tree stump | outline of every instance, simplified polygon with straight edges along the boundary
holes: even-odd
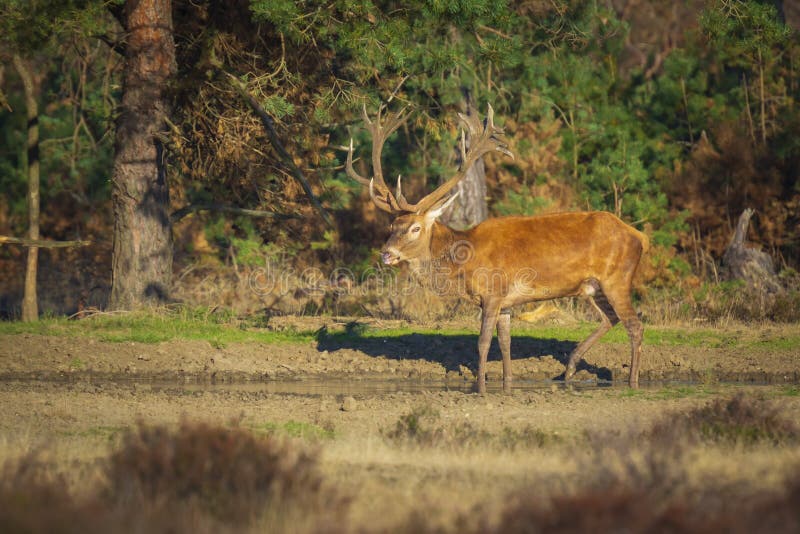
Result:
[[[772,258],[764,252],[755,248],[749,248],[745,244],[751,218],[754,213],[754,209],[746,208],[740,216],[733,237],[722,258],[722,273],[724,278],[729,280],[738,279],[744,281],[749,289],[764,294],[774,294],[783,292],[783,288],[776,274]]]

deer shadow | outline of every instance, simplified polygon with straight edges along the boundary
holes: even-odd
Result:
[[[478,354],[478,334],[453,334],[413,333],[388,337],[364,336],[357,323],[347,324],[345,331],[341,333],[328,333],[325,328],[317,333],[317,348],[320,352],[347,349],[355,350],[374,357],[382,357],[395,360],[424,360],[440,364],[448,371],[458,371],[462,365],[474,372],[477,372]],[[526,335],[514,335],[511,342],[512,360],[525,358],[551,356],[565,366],[571,353],[579,343],[549,338],[539,338]],[[578,371],[585,370],[603,380],[612,380],[612,373],[610,369],[596,366],[581,360],[577,366]],[[488,360],[500,361],[502,357],[496,337],[491,342]],[[564,372],[552,378],[556,380],[564,380]]]

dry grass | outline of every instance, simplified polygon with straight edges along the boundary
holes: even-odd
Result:
[[[258,437],[241,428],[228,428],[184,421],[176,431],[164,426],[139,425],[138,430],[127,433],[120,448],[110,456],[108,469],[109,491],[115,500],[154,503],[160,506],[173,506],[177,503],[195,503],[208,513],[228,524],[250,524],[269,506],[276,510],[300,507],[326,521],[340,522],[342,518],[326,516],[343,507],[346,501],[326,488],[319,473],[316,453],[279,438]]]
[[[509,451],[534,449],[550,445],[561,445],[566,440],[558,434],[541,430],[530,425],[514,428],[506,426],[498,433],[489,432],[463,420],[455,422],[443,420],[438,411],[429,405],[419,405],[400,417],[393,427],[383,430],[383,435],[391,442],[398,445],[406,445],[453,450],[482,448],[494,451]]]
[[[141,424],[125,436],[121,445],[107,458],[104,481],[77,497],[54,465],[33,454],[5,464],[0,485],[0,532],[40,532],[57,533],[113,531],[122,532],[235,532],[268,530],[282,532],[344,531],[349,500],[324,483],[319,472],[317,454],[301,445],[280,439],[256,436],[242,429],[184,422],[176,429]]]
[[[665,462],[658,448],[645,452],[645,465],[656,468],[652,471],[643,471],[631,464],[629,472],[601,470],[591,480],[568,492],[542,497],[541,492],[530,489],[511,495],[498,520],[482,522],[473,532],[511,533],[524,532],[623,532],[636,533],[665,532],[695,533],[716,532],[769,532],[784,533],[797,532],[800,525],[800,466],[794,465],[782,486],[775,490],[760,492],[746,483],[726,484],[711,480],[698,489],[686,483],[680,475],[688,465],[684,459],[664,470]]]
[[[796,422],[785,417],[777,403],[749,395],[740,393],[728,399],[715,399],[701,407],[691,410],[687,413],[671,414],[655,424],[644,436],[649,440],[662,443],[681,439],[696,442],[706,442],[751,445],[761,443],[776,445],[796,444],[800,439],[800,428]]]
[[[564,469],[558,478],[542,476],[494,502],[485,499],[482,506],[462,513],[445,525],[437,524],[421,509],[412,514],[399,529],[405,532],[525,533],[530,532],[576,533],[585,532],[623,532],[636,533],[665,532],[697,533],[706,532],[797,532],[800,526],[800,463],[797,447],[797,426],[784,412],[780,404],[749,395],[737,394],[730,398],[715,399],[701,406],[680,412],[669,413],[644,430],[635,428],[615,433],[588,433],[584,440],[542,451],[560,450],[565,467],[576,465],[576,469]],[[405,418],[397,426],[405,428]]]
[[[17,461],[8,461],[4,464],[0,478],[0,530],[7,533],[39,532],[77,533],[97,530],[105,521],[98,509],[97,503],[94,499],[80,500],[75,498],[68,489],[68,484],[64,477],[54,472],[52,465],[45,461],[37,454],[31,453]]]
[[[642,428],[610,423],[616,434],[570,434],[570,438],[552,438],[562,423],[551,418],[536,428],[519,424],[511,428],[476,418],[476,405],[469,402],[470,422],[454,417],[455,408],[422,404],[397,413],[370,428],[353,426],[353,417],[369,415],[358,411],[337,415],[337,429],[350,428],[317,445],[322,449],[217,423],[172,422],[166,425],[141,425],[119,435],[95,470],[103,475],[85,478],[79,491],[68,483],[70,466],[60,454],[56,464],[30,453],[6,464],[0,486],[0,532],[70,532],[74,531],[269,532],[560,532],[608,531],[645,532],[755,531],[790,532],[800,527],[800,448],[791,428],[795,399],[765,400],[760,396],[727,395],[710,401],[684,398],[681,402],[635,398],[614,404],[624,415],[634,403],[659,410],[668,405],[672,410]],[[745,428],[754,421],[763,422],[754,441],[750,431],[704,433],[703,428]],[[30,450],[24,435],[7,444],[7,449]],[[556,417],[570,418],[571,402],[563,402]],[[591,403],[606,403],[610,394],[598,393]],[[555,403],[542,403],[533,410],[555,410]],[[97,435],[83,437],[99,451]]]

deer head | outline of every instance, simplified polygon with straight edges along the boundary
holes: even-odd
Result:
[[[397,178],[396,189],[393,193],[384,180],[381,161],[382,148],[386,140],[404,123],[408,116],[405,108],[397,112],[389,112],[382,118],[384,106],[380,107],[374,120],[369,118],[366,107],[362,107],[362,119],[372,138],[372,178],[366,180],[353,169],[353,143],[351,138],[346,164],[346,172],[351,178],[368,187],[372,201],[380,209],[397,216],[391,224],[391,235],[382,250],[382,261],[388,265],[394,265],[404,261],[429,259],[435,221],[455,198],[450,192],[465,177],[468,170],[481,156],[496,150],[513,158],[506,142],[500,137],[504,131],[493,124],[493,108],[489,105],[485,122],[473,115],[458,114],[462,126],[460,147],[461,161],[458,171],[444,183],[414,204],[408,202],[402,192],[401,176]],[[467,150],[465,130],[469,132],[470,145]]]

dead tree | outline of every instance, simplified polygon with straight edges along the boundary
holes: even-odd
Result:
[[[26,162],[28,178],[28,192],[27,197],[28,219],[29,223],[27,237],[30,241],[34,242],[39,239],[40,193],[39,135],[38,123],[39,119],[38,106],[36,95],[38,89],[36,81],[27,62],[15,53],[13,62],[23,84],[26,106],[27,121]],[[21,319],[25,321],[38,321],[37,279],[38,263],[38,248],[35,244],[28,246]]]
[[[730,280],[738,279],[746,283],[749,289],[762,294],[773,294],[783,292],[783,288],[776,275],[773,260],[768,254],[756,248],[746,246],[746,238],[751,218],[754,213],[754,209],[746,208],[739,217],[736,229],[730,243],[723,256],[722,263],[722,273],[724,278]]]

